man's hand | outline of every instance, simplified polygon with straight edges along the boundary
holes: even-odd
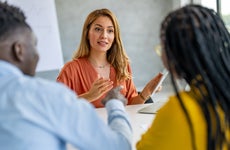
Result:
[[[114,88],[108,92],[104,99],[101,100],[103,101],[101,101],[104,106],[108,101],[110,101],[112,99],[116,99],[120,101],[125,105],[127,104],[127,99],[123,96],[125,95],[121,94],[120,90],[124,87],[121,86],[116,86],[118,87]]]

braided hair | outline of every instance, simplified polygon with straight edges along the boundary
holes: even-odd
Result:
[[[2,41],[6,39],[12,33],[14,33],[15,29],[22,27],[22,28],[25,27],[31,29],[29,25],[26,22],[26,18],[23,12],[17,7],[10,5],[6,2],[0,2],[0,41]]]
[[[185,79],[187,83],[191,86],[194,98],[200,106],[203,112],[207,126],[207,150],[218,149],[222,149],[223,145],[227,145],[228,149],[230,149],[230,142],[227,137],[230,127],[230,65],[230,35],[224,24],[224,23],[214,10],[198,5],[191,4],[174,11],[169,14],[162,23],[161,28],[161,35],[160,35],[164,51],[166,55],[168,68],[171,73],[171,79],[178,99],[186,115],[190,128],[191,135],[193,140],[193,149],[196,149],[193,127],[187,111],[183,104],[175,79],[175,74],[172,73],[173,69],[178,76]],[[224,121],[220,119],[220,113],[219,108],[224,112]],[[214,114],[215,118],[211,116],[210,114]]]

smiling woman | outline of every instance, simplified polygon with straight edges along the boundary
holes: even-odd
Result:
[[[128,100],[128,104],[140,104],[145,103],[147,97],[151,95],[154,89],[162,75],[160,73],[155,79],[155,77],[150,81],[140,93],[139,96],[132,78],[132,73],[128,57],[123,47],[118,22],[115,15],[111,11],[107,9],[100,9],[92,12],[88,15],[84,24],[83,29],[81,41],[78,50],[74,53],[73,60],[65,64],[57,78],[57,81],[62,82],[72,89],[78,96],[86,99],[90,102],[96,107],[103,107],[101,100],[105,95],[109,91],[114,87],[118,86],[122,86],[123,88],[121,92]]]

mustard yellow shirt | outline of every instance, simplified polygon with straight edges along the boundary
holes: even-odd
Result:
[[[192,143],[190,131],[188,122],[176,96],[172,96],[166,104],[159,110],[153,123],[146,133],[142,135],[141,140],[136,144],[137,150],[192,150]],[[182,91],[181,95],[185,106],[188,112],[191,119],[194,130],[195,136],[195,143],[198,150],[207,150],[206,137],[207,133],[206,132],[206,123],[201,109],[194,99],[191,98],[188,93]]]

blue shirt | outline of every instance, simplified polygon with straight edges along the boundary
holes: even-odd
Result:
[[[0,60],[0,150],[66,150],[66,143],[70,143],[72,145],[81,150],[116,150],[131,149],[131,139],[132,133],[127,114],[125,113],[123,104],[117,100],[112,100],[106,103],[106,107],[108,114],[108,125],[100,118],[92,105],[85,100],[77,98],[75,94],[69,89],[60,83],[53,82],[42,79],[24,75],[20,70],[11,64]]]

